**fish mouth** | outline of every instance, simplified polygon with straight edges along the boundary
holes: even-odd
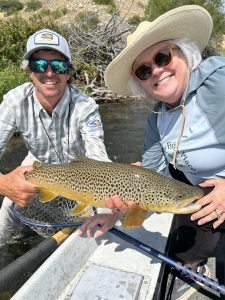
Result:
[[[191,202],[193,203],[189,203],[183,206],[178,208],[179,207],[175,208],[176,213],[182,214],[186,214],[193,213],[200,210],[202,207],[202,205],[195,203]]]
[[[196,203],[197,199],[198,200],[204,196],[204,191],[198,188],[195,191],[194,195],[187,197],[186,200],[180,201],[180,203],[174,207],[174,212],[178,214],[188,214],[193,213],[200,210],[202,207],[202,205]]]

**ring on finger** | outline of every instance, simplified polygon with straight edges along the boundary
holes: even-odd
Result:
[[[112,212],[116,213],[114,212],[119,212],[121,211],[117,208],[113,208],[115,209],[112,209]]]
[[[219,219],[221,215],[217,210],[219,209],[215,209],[214,212],[216,214],[216,218]]]
[[[223,223],[225,219],[225,213],[221,213],[220,216],[220,221]]]

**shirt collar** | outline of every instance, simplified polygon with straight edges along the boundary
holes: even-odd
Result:
[[[62,116],[69,104],[71,95],[69,87],[67,86],[63,95],[61,99],[54,109],[52,113],[53,116],[55,113],[60,117]],[[36,93],[34,88],[34,90],[33,95],[38,114],[42,111],[46,111],[45,110],[40,103],[38,99]]]
[[[56,106],[53,111],[53,113],[57,113],[60,118],[64,113],[67,108],[68,108],[71,98],[70,100],[71,96],[71,95],[69,87],[67,86],[65,90],[64,94],[59,102]]]

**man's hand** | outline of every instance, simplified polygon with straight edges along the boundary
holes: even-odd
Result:
[[[105,199],[106,206],[110,209],[113,211],[111,212],[116,212],[121,211],[119,212],[126,213],[128,210],[128,205],[122,201],[120,197],[117,195],[115,195],[110,198]]]
[[[24,206],[30,203],[34,197],[38,194],[38,188],[33,184],[25,180],[25,172],[30,171],[34,168],[31,166],[20,166],[16,168],[16,169],[9,173],[5,175],[0,175],[0,194],[7,197],[13,201],[20,206]]]
[[[85,222],[83,224],[78,231],[77,234],[79,236],[86,232],[87,237],[90,238],[91,236],[91,229],[98,225],[101,226],[96,231],[94,234],[94,237],[95,239],[99,237],[105,233],[107,231],[113,227],[120,218],[121,217],[120,213],[115,213],[111,214],[97,214],[90,218]]]
[[[133,165],[137,166],[142,167],[142,162],[138,161],[134,163],[130,163]]]
[[[90,218],[85,222],[83,224],[78,231],[77,234],[79,236],[86,232],[87,237],[91,237],[91,231],[96,225],[100,225],[100,227],[95,233],[93,238],[97,238],[110,229],[115,225],[118,220],[122,218],[123,214],[127,212],[129,207],[130,206],[135,205],[135,202],[129,200],[127,204],[123,202],[122,201],[118,195],[115,195],[110,198],[105,199],[106,206],[111,209],[113,213],[111,214],[97,214]]]

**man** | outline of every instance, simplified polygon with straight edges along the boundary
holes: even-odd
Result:
[[[19,132],[28,150],[28,154],[21,165],[7,175],[0,175],[0,193],[5,197],[0,212],[0,242],[8,240],[12,232],[14,234],[19,225],[12,212],[13,202],[20,206],[27,206],[38,193],[37,187],[25,180],[25,172],[30,171],[34,160],[52,164],[59,163],[67,163],[71,161],[78,155],[82,155],[99,160],[109,161],[103,141],[103,129],[97,105],[93,99],[87,96],[70,84],[73,73],[70,50],[67,41],[58,33],[48,29],[42,29],[28,38],[26,52],[23,58],[22,67],[28,71],[32,82],[26,83],[10,91],[3,97],[3,101],[0,106],[0,155],[2,155],[8,142],[15,132]]]

